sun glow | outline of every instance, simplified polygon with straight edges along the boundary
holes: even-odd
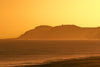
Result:
[[[100,26],[100,0],[1,0],[0,3],[0,7],[1,5],[0,9],[1,13],[0,19],[1,17],[0,21],[1,25],[0,23],[0,38],[3,38],[16,37],[23,33],[27,30],[31,29],[38,25],[52,25],[52,26],[64,24],[74,24],[80,26],[84,26],[82,27],[86,26],[89,27]]]

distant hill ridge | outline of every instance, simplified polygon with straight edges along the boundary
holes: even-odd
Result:
[[[100,27],[81,27],[74,25],[64,25],[52,27],[53,26],[44,25],[40,25],[42,26],[38,26],[34,29],[28,31],[21,35],[18,39],[33,40],[87,40],[90,39],[88,40],[93,39],[100,39]]]

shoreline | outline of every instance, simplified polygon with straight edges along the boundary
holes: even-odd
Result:
[[[37,65],[29,65],[17,66],[14,67],[100,67],[100,56],[95,56],[97,57],[92,57],[82,58],[74,59],[76,58],[72,59],[67,59],[60,61],[48,62],[43,64]]]

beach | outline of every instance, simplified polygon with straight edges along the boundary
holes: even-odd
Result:
[[[74,59],[65,60],[61,61],[52,62],[39,65],[33,65],[19,66],[15,66],[18,67],[100,67],[100,57],[88,57],[88,58]]]

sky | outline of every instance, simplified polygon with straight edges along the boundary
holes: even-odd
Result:
[[[14,38],[19,36],[25,32],[26,31],[31,29],[35,29],[33,28],[39,25],[48,25],[55,26],[65,24],[65,25],[68,24],[74,24],[78,26],[85,27],[93,27],[100,26],[100,0],[0,0],[0,39],[7,38]]]

